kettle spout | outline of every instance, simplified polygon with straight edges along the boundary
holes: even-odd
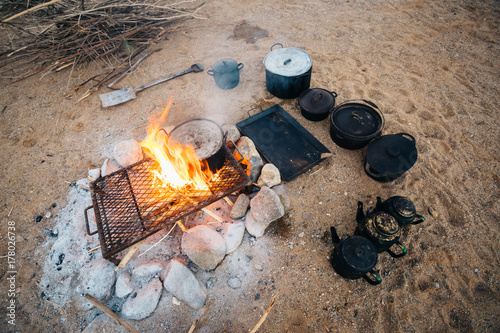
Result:
[[[331,230],[332,242],[334,245],[340,243],[340,239],[337,233],[335,228],[333,227],[331,227],[330,230]]]
[[[379,197],[377,196],[376,210],[378,211],[382,211],[383,205],[381,197]]]
[[[363,209],[363,203],[360,201],[358,201],[358,207],[356,216],[356,220],[358,224],[362,223],[365,218],[365,215]]]

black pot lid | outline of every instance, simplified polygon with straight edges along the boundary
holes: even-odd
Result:
[[[383,124],[383,118],[381,113],[371,106],[360,103],[345,103],[336,107],[331,116],[331,122],[342,134],[359,138],[374,136],[376,133],[381,131]]]
[[[264,66],[269,72],[286,77],[293,77],[304,74],[310,70],[312,66],[312,58],[305,50],[293,47],[289,47],[287,48],[282,48],[276,49],[266,55],[263,61]]]
[[[234,59],[226,58],[216,62],[213,67],[213,71],[219,73],[228,73],[233,71],[237,69],[238,65],[238,64]]]
[[[341,254],[345,262],[354,269],[360,272],[368,272],[376,265],[378,258],[377,250],[371,241],[361,236],[349,236],[342,244]]]
[[[314,114],[318,114],[327,113],[334,107],[335,103],[335,97],[338,95],[334,92],[330,92],[324,89],[318,88],[314,88],[312,89],[308,89],[301,93],[298,99],[299,105],[306,111]]]
[[[369,144],[366,155],[366,161],[369,165],[370,169],[376,172],[387,176],[392,175],[398,176],[402,174],[413,166],[417,160],[418,154],[414,137],[406,133],[398,133],[400,134],[384,135],[373,141]]]
[[[370,217],[371,221],[375,227],[378,232],[383,235],[396,235],[400,229],[398,224],[395,218],[389,214],[384,212],[379,212]]]
[[[414,203],[407,198],[399,196],[394,199],[393,203],[393,207],[396,212],[401,216],[409,218],[415,216],[416,212],[416,209]]]

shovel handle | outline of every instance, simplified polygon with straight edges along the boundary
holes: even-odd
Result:
[[[188,69],[170,76],[159,79],[155,81],[142,86],[138,87],[134,89],[134,92],[139,92],[145,89],[158,84],[189,73],[194,72],[199,72],[203,71],[203,67],[202,66],[198,64],[194,64]]]

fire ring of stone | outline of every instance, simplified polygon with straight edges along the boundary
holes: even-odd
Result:
[[[190,229],[183,234],[181,247],[183,252],[189,257],[189,259],[201,268],[208,271],[213,269],[224,259],[226,252],[226,244],[224,238],[216,231],[205,225],[200,225]]]

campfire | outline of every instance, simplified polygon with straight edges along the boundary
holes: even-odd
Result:
[[[145,155],[143,160],[98,179],[90,186],[97,228],[92,234],[98,232],[104,258],[117,263],[116,254],[160,230],[171,226],[183,217],[197,211],[210,204],[244,187],[250,180],[225,143],[221,148],[223,155],[222,166],[213,172],[206,161],[199,158],[193,146],[169,142],[167,132],[160,127],[168,112],[168,106],[163,115],[149,126],[146,139],[140,142]]]

